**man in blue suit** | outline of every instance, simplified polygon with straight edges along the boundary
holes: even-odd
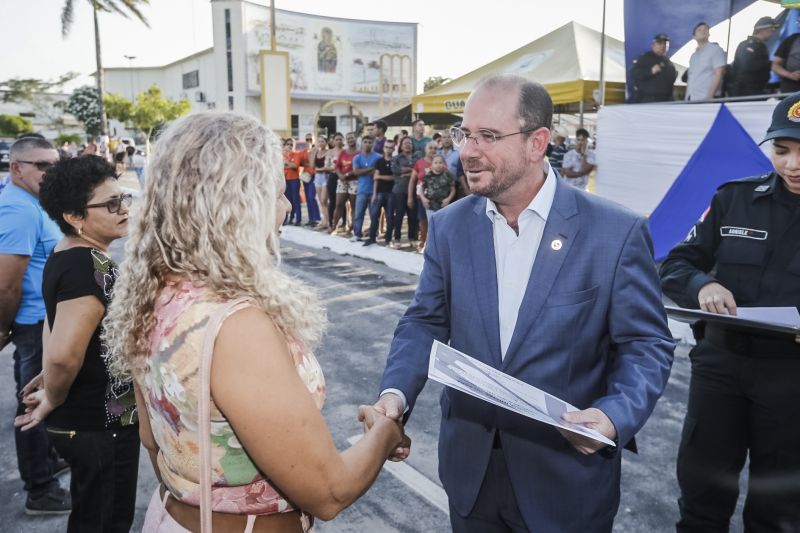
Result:
[[[674,348],[661,300],[661,292],[645,220],[614,204],[563,184],[544,160],[552,117],[552,101],[542,86],[520,77],[504,75],[487,79],[478,86],[467,101],[462,126],[453,131],[472,194],[431,217],[424,266],[414,300],[397,326],[375,408],[396,419],[409,415],[426,381],[429,351],[434,338],[583,409],[564,416],[567,421],[589,426],[623,446],[631,442],[648,417],[667,382]],[[450,501],[452,527],[455,532],[610,532],[619,502],[620,450],[570,432],[563,432],[446,387],[441,396],[442,416],[439,445],[439,474]],[[410,450],[402,449],[395,458],[404,459]]]

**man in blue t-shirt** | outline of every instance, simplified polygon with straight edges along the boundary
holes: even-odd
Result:
[[[19,394],[24,386],[42,371],[42,334],[45,316],[45,308],[41,290],[43,270],[47,259],[62,235],[54,221],[45,214],[38,201],[39,189],[45,170],[57,162],[60,156],[51,143],[41,137],[26,137],[15,142],[10,151],[10,167],[11,181],[0,194],[0,350],[10,342],[14,343],[14,373],[18,403],[17,415],[23,414],[25,409]],[[28,493],[25,508],[27,514],[65,514],[71,512],[70,494],[61,488],[54,474],[58,464],[57,457],[52,451],[44,424],[25,432],[15,428],[15,439],[19,472]]]
[[[362,238],[362,229],[366,210],[369,205],[373,190],[373,176],[376,166],[377,161],[381,158],[381,155],[372,151],[374,139],[369,135],[365,135],[362,139],[361,145],[363,150],[353,158],[353,172],[358,178],[357,194],[353,228],[354,232],[354,237],[350,240],[359,242]]]

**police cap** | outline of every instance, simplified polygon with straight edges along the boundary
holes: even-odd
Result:
[[[660,33],[656,35],[655,35],[653,39],[653,42],[664,41],[670,41],[670,40],[669,36],[665,33]]]
[[[769,140],[779,138],[788,138],[800,141],[800,91],[783,99],[774,109],[772,117],[772,121],[761,144]]]

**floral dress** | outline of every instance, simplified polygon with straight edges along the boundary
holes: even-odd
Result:
[[[198,430],[199,363],[207,323],[218,307],[225,303],[215,299],[213,294],[201,286],[184,281],[166,286],[156,301],[155,312],[157,323],[151,335],[151,354],[146,371],[140,380],[153,434],[159,447],[158,466],[165,486],[175,498],[185,503],[200,507],[199,467],[200,463],[200,444]],[[294,507],[265,479],[238,440],[231,426],[211,399],[212,511],[236,514],[263,515],[294,511]],[[324,376],[316,359],[300,342],[293,341],[288,344],[298,372],[320,410],[324,402],[325,390]]]

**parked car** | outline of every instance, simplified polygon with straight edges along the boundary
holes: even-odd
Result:
[[[0,141],[0,171],[8,171],[10,167],[10,144],[4,141]]]

